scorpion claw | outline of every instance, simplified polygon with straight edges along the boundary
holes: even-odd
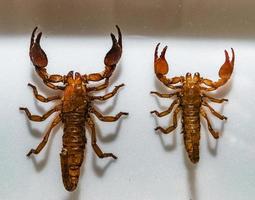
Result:
[[[121,56],[122,52],[122,35],[120,30],[118,26],[116,24],[116,26],[118,33],[118,41],[116,38],[114,35],[114,34],[111,33],[112,42],[112,46],[108,53],[107,53],[105,57],[104,62],[106,66],[115,66],[118,62]]]
[[[118,43],[120,46],[121,48],[122,46],[122,35],[120,29],[118,25],[116,25],[116,26],[118,33]]]
[[[167,46],[165,46],[161,53],[160,57],[158,57],[158,48],[160,44],[161,43],[158,43],[155,50],[154,57],[154,69],[156,74],[164,75],[168,73],[168,64],[165,58],[165,54],[167,49]]]
[[[35,33],[38,28],[39,27],[35,27],[31,35],[30,46],[30,50],[34,42]]]
[[[47,66],[48,62],[47,56],[43,50],[40,45],[40,41],[42,34],[42,32],[39,33],[36,37],[36,39],[34,39],[35,37],[35,33],[37,29],[37,26],[33,31],[31,36],[30,49],[29,53],[30,57],[30,58],[32,62],[36,67],[43,68]]]
[[[117,44],[117,40],[114,34],[112,32],[110,35],[114,46],[115,45]]]
[[[165,55],[167,48],[167,46],[165,46],[161,53],[160,58],[165,59]]]
[[[221,67],[219,71],[219,77],[224,81],[226,82],[230,77],[233,71],[234,66],[235,54],[233,48],[231,48],[232,54],[232,58],[230,62],[229,57],[229,56],[227,51],[225,49],[224,53],[225,51],[225,61],[223,65]]]
[[[156,46],[154,54],[154,61],[155,63],[158,58],[158,48],[160,44],[159,42]]]

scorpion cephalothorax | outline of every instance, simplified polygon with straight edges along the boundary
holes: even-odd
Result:
[[[175,106],[176,107],[173,114],[173,124],[166,129],[159,126],[154,130],[160,130],[162,133],[167,134],[174,130],[177,126],[177,116],[180,111],[182,111],[182,122],[184,141],[185,147],[191,161],[195,163],[199,161],[199,151],[200,129],[200,114],[207,121],[208,129],[215,139],[219,138],[219,132],[214,131],[208,118],[203,106],[207,107],[216,117],[222,120],[226,120],[227,118],[214,110],[207,102],[207,100],[217,103],[222,103],[229,100],[225,99],[217,99],[213,97],[207,95],[206,92],[213,91],[224,85],[229,79],[233,71],[234,65],[234,59],[235,57],[233,48],[232,51],[233,56],[230,62],[228,52],[225,50],[225,63],[221,67],[219,71],[219,75],[220,79],[215,82],[209,79],[202,78],[198,72],[193,75],[193,77],[191,73],[187,73],[186,76],[182,76],[170,78],[168,78],[165,76],[168,72],[168,64],[165,58],[165,54],[167,49],[167,45],[162,51],[160,57],[158,57],[158,51],[159,43],[156,47],[154,57],[154,65],[155,73],[158,79],[166,86],[171,89],[175,89],[175,92],[168,94],[161,94],[157,92],[151,92],[151,94],[155,94],[160,97],[165,98],[177,97],[166,111],[160,112],[155,110],[150,113],[155,113],[158,117],[162,117],[167,115],[171,113]]]
[[[31,84],[28,84],[33,90],[36,99],[42,102],[48,102],[54,100],[60,101],[56,106],[41,116],[31,114],[27,108],[22,107],[19,109],[24,111],[29,119],[33,121],[43,121],[56,112],[58,113],[51,124],[42,141],[37,147],[36,149],[31,149],[27,155],[38,154],[45,146],[52,130],[57,124],[61,122],[64,124],[63,147],[60,154],[63,183],[65,187],[68,191],[73,191],[77,186],[79,178],[80,170],[83,160],[86,141],[85,130],[85,123],[91,128],[91,144],[98,157],[103,158],[108,157],[117,158],[113,153],[103,153],[97,144],[95,128],[95,125],[91,116],[93,114],[102,121],[109,122],[117,121],[122,115],[126,115],[129,113],[121,112],[114,116],[104,116],[94,108],[92,102],[96,100],[104,101],[114,96],[117,92],[124,84],[115,87],[113,91],[103,96],[94,96],[90,93],[102,90],[108,87],[109,79],[114,71],[122,53],[122,37],[121,32],[118,26],[116,26],[118,31],[118,41],[112,33],[111,36],[113,44],[111,49],[106,55],[104,60],[105,68],[103,72],[90,74],[81,74],[77,72],[74,74],[72,70],[66,75],[62,76],[57,74],[51,75],[47,73],[46,67],[48,63],[47,56],[40,46],[41,32],[35,37],[36,27],[32,33],[30,47],[30,58],[34,66],[37,73],[48,87],[55,90],[61,90],[63,94],[45,98],[38,93],[36,87]],[[94,87],[89,86],[89,82],[102,80],[105,79],[104,83],[98,86]],[[61,85],[57,85],[57,83],[62,83]]]

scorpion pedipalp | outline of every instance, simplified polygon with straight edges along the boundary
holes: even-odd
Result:
[[[43,50],[40,45],[40,41],[42,34],[42,32],[39,33],[36,37],[36,39],[34,39],[35,37],[35,33],[37,29],[37,27],[36,26],[32,33],[31,38],[30,45],[30,49],[29,53],[30,57],[31,60],[34,65],[40,68],[43,68],[47,66],[48,62],[47,56]]]
[[[116,24],[116,27],[118,31],[118,41],[115,36],[111,32],[112,46],[110,50],[109,50],[104,59],[105,68],[103,72],[99,73],[87,74],[89,75],[83,75],[83,79],[87,81],[99,81],[103,79],[105,79],[105,83],[98,88],[106,88],[108,85],[108,80],[114,71],[116,67],[116,65],[120,59],[122,54],[122,35],[119,27]]]
[[[167,46],[165,46],[161,53],[160,57],[158,57],[158,48],[160,44],[161,43],[158,43],[155,49],[154,58],[154,69],[156,74],[164,75],[168,73],[168,64],[165,58],[165,54],[167,49]]]
[[[227,51],[225,49],[225,61],[223,65],[221,67],[219,71],[219,75],[222,80],[227,81],[230,77],[233,71],[234,65],[235,56],[233,48],[231,48],[232,54],[232,58],[230,62],[229,57],[229,56]]]
[[[106,66],[115,66],[118,62],[121,56],[122,52],[122,35],[119,27],[116,24],[116,26],[118,33],[118,41],[115,37],[113,33],[111,33],[112,43],[113,43],[111,48],[108,52],[105,57],[104,62]]]

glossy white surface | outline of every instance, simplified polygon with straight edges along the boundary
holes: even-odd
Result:
[[[31,89],[25,85],[29,82],[37,85],[40,92],[47,96],[54,93],[47,89],[36,76],[27,54],[28,36],[24,37],[1,38],[2,71],[1,76],[2,87],[1,108],[1,163],[0,167],[1,177],[0,199],[57,199],[82,199],[114,199],[119,200],[134,199],[251,199],[254,195],[254,187],[255,150],[253,146],[254,136],[253,132],[255,127],[252,121],[252,115],[255,110],[253,104],[255,99],[251,92],[255,90],[252,64],[254,49],[254,43],[241,41],[227,40],[199,40],[164,38],[133,37],[125,36],[123,57],[113,77],[108,91],[112,90],[114,85],[125,83],[126,85],[115,98],[97,106],[105,114],[114,114],[120,111],[128,111],[131,115],[115,123],[103,123],[96,119],[98,135],[98,143],[105,152],[114,152],[119,158],[115,163],[108,159],[101,160],[96,157],[90,145],[90,137],[87,133],[88,140],[87,151],[78,190],[72,194],[64,191],[61,178],[59,156],[61,145],[62,128],[58,127],[54,132],[49,143],[40,155],[27,159],[25,155],[31,147],[35,147],[39,143],[50,120],[40,123],[28,122],[24,114],[18,111],[18,106],[26,106],[35,114],[44,112],[51,107],[52,103],[46,104],[40,103],[34,100]],[[155,45],[158,41],[170,45],[166,56],[170,66],[169,76],[199,71],[202,76],[216,80],[218,69],[224,61],[224,48],[234,47],[236,54],[236,61],[234,73],[231,80],[216,96],[229,98],[229,102],[222,107],[215,104],[213,106],[229,117],[227,123],[223,123],[211,116],[215,129],[222,131],[222,135],[217,144],[208,132],[203,124],[201,132],[201,158],[199,163],[195,166],[190,163],[184,150],[180,122],[177,130],[172,134],[164,136],[156,135],[153,130],[156,125],[157,120],[149,114],[150,110],[156,109],[161,110],[166,109],[171,101],[155,98],[148,93],[152,90],[166,91],[155,77],[153,71],[153,53]],[[71,70],[82,72],[97,72],[103,69],[102,60],[110,45],[110,40],[108,36],[96,38],[70,38],[49,36],[42,39],[42,44],[48,55],[49,61],[48,72],[64,74]],[[167,126],[171,117],[158,120],[159,125]]]
[[[252,8],[254,4],[244,0],[241,7],[237,0],[228,5],[227,0],[219,2],[220,6],[210,3],[205,4],[194,0],[193,4],[177,1],[171,4],[160,1],[150,1],[146,4],[137,2],[133,4],[120,1],[112,1],[108,4],[98,2],[73,4],[66,2],[60,5],[53,1],[46,3],[42,1],[32,2],[26,4],[15,1],[0,8],[1,17],[0,22],[2,28],[0,37],[1,81],[0,128],[1,132],[0,151],[0,200],[6,200],[57,200],[125,200],[129,199],[136,200],[227,200],[249,200],[255,197],[255,149],[253,144],[255,139],[253,118],[255,98],[253,94],[255,86],[253,66],[255,62],[255,43],[253,38],[254,28],[251,24],[254,17]],[[130,115],[114,123],[105,123],[96,119],[99,145],[103,151],[116,153],[118,161],[97,158],[90,145],[90,134],[87,130],[88,143],[85,162],[83,163],[79,186],[74,193],[66,192],[62,183],[59,156],[61,149],[63,131],[61,125],[55,129],[49,142],[40,155],[26,159],[25,154],[40,142],[51,119],[41,123],[29,122],[24,114],[17,109],[21,106],[26,106],[35,114],[42,114],[52,107],[52,103],[44,104],[35,100],[31,89],[25,85],[29,82],[36,85],[41,94],[48,96],[56,94],[45,87],[37,76],[29,59],[28,52],[30,34],[34,26],[38,24],[43,32],[42,45],[49,58],[48,73],[65,74],[72,70],[84,73],[99,72],[103,70],[103,59],[111,44],[109,31],[116,33],[114,26],[117,22],[123,31],[123,55],[111,80],[111,85],[106,91],[110,92],[117,84],[125,83],[125,87],[120,90],[117,96],[104,103],[97,103],[97,108],[107,115],[114,114],[120,111],[128,111]],[[171,119],[171,115],[158,120],[148,112],[155,109],[164,111],[171,101],[157,98],[148,93],[153,90],[166,92],[165,88],[155,77],[153,69],[153,53],[157,42],[169,46],[166,57],[170,66],[169,76],[183,75],[187,72],[200,72],[201,76],[217,80],[219,67],[224,63],[224,49],[234,48],[236,55],[235,69],[230,81],[214,95],[218,97],[228,98],[229,102],[222,106],[211,103],[213,107],[228,117],[227,123],[223,123],[210,114],[215,129],[223,132],[217,143],[207,130],[206,124],[202,121],[200,152],[200,162],[196,165],[191,164],[184,150],[180,119],[176,131],[168,135],[155,134],[154,129],[158,124],[166,127]],[[73,17],[66,17],[68,9]],[[179,14],[177,9],[180,5],[183,9]]]

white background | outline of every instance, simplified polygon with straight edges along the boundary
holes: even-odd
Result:
[[[0,9],[0,49],[1,69],[0,78],[1,82],[0,127],[1,132],[0,149],[0,200],[32,199],[65,200],[125,200],[129,199],[138,200],[212,200],[245,200],[254,199],[255,174],[254,121],[253,123],[255,82],[253,69],[255,51],[254,34],[254,4],[247,1],[212,1],[206,3],[196,0],[188,2],[182,1],[140,1],[133,3],[112,0],[105,3],[98,1],[89,2],[83,1],[72,2],[64,1],[60,4],[53,1],[34,1],[3,3]],[[26,158],[26,153],[40,142],[51,118],[41,123],[28,121],[25,115],[17,109],[21,106],[26,106],[35,114],[41,114],[53,107],[52,103],[45,104],[34,100],[31,88],[27,87],[28,82],[36,85],[41,94],[48,96],[56,93],[47,88],[37,76],[29,59],[28,50],[31,31],[36,24],[44,34],[41,43],[49,58],[48,73],[65,74],[72,70],[82,73],[102,72],[104,55],[111,47],[110,32],[116,33],[115,24],[120,25],[123,35],[123,55],[111,80],[111,85],[105,92],[110,92],[115,86],[122,83],[126,85],[116,96],[104,103],[95,103],[98,110],[107,115],[115,114],[121,111],[127,111],[131,114],[114,123],[101,122],[95,118],[97,124],[98,144],[104,152],[112,152],[118,156],[118,160],[102,159],[97,158],[90,145],[90,134],[87,130],[88,145],[78,188],[73,194],[65,191],[62,182],[59,155],[61,148],[62,127],[58,126],[54,131],[46,147],[39,155]],[[197,71],[204,77],[214,80],[218,80],[218,71],[224,60],[224,49],[234,48],[236,55],[235,69],[230,81],[213,96],[228,98],[229,102],[222,105],[210,104],[216,109],[228,117],[227,123],[223,123],[210,114],[215,129],[221,132],[221,138],[216,142],[207,130],[206,125],[202,120],[200,155],[200,162],[195,165],[191,164],[184,149],[180,121],[177,129],[172,134],[166,135],[155,134],[154,129],[157,125],[168,126],[171,121],[171,115],[158,120],[148,112],[152,110],[165,110],[172,101],[157,98],[149,94],[150,91],[170,92],[155,78],[153,67],[153,53],[157,42],[169,46],[166,57],[170,66],[169,77]]]

